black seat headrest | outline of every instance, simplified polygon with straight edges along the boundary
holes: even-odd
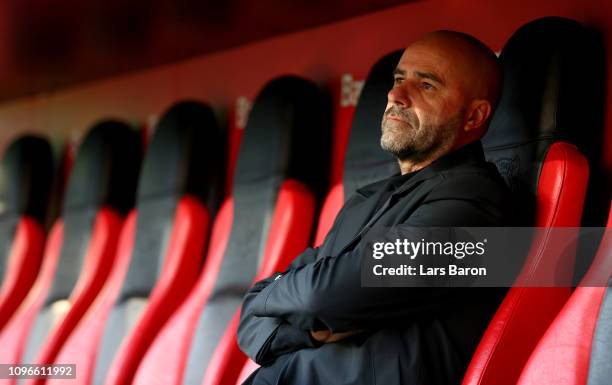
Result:
[[[64,214],[68,211],[90,208],[98,208],[105,205],[112,207],[122,213],[126,213],[134,205],[137,177],[140,167],[142,147],[139,133],[123,123],[111,120],[107,120],[96,124],[86,136],[78,151],[69,179],[64,206]]]
[[[0,284],[3,279],[5,270],[8,266],[8,260],[18,224],[21,216],[27,216],[35,219],[43,225],[47,216],[49,200],[53,182],[54,166],[52,150],[47,140],[38,136],[25,135],[14,140],[6,149],[0,167]]]
[[[117,121],[108,120],[96,124],[87,134],[78,149],[67,187],[62,216],[64,230],[60,255],[53,284],[45,303],[49,305],[57,300],[67,298],[75,286],[85,259],[94,228],[95,221],[101,208],[110,208],[123,215],[133,206],[136,193],[136,183],[141,161],[142,144],[140,134],[125,124]]]
[[[320,196],[326,191],[328,178],[326,170],[329,160],[330,145],[329,108],[328,97],[313,83],[302,78],[294,76],[284,76],[273,80],[266,85],[256,98],[246,126],[240,147],[234,178],[234,195],[239,194],[241,189],[254,182],[275,179],[295,179],[301,181],[312,188]]]
[[[372,182],[383,179],[400,171],[395,157],[380,148],[381,122],[386,106],[388,93],[393,86],[393,72],[403,52],[399,50],[386,55],[374,65],[366,80],[358,101],[354,115],[344,163],[343,181],[345,194],[345,200],[357,189]]]
[[[183,383],[196,383],[202,379],[213,352],[239,305],[245,292],[251,285],[261,267],[269,237],[282,183],[290,179],[300,182],[322,197],[327,188],[328,162],[330,149],[329,100],[314,83],[294,76],[286,76],[270,81],[256,98],[247,123],[240,147],[234,181],[232,204],[233,214],[228,242],[223,254],[223,259],[211,294],[199,320],[186,369]]]
[[[52,150],[48,141],[42,137],[27,135],[18,138],[9,145],[6,150],[0,166],[0,215],[27,215],[36,219],[41,222],[45,220],[49,198],[52,186],[54,169],[54,162]]]
[[[120,293],[106,324],[103,339],[97,357],[93,383],[102,383],[122,342],[135,326],[129,320],[143,315],[142,299],[148,298],[162,275],[162,270],[173,253],[169,248],[173,234],[181,234],[179,245],[192,238],[193,232],[199,227],[194,225],[204,220],[196,214],[201,210],[192,210],[182,216],[178,215],[177,205],[187,195],[198,199],[206,206],[210,219],[214,215],[222,195],[226,142],[222,131],[216,121],[212,110],[207,105],[193,101],[183,101],[172,106],[163,115],[157,124],[146,154],[139,182],[137,205],[136,236],[126,275],[121,284]],[[204,257],[192,254],[198,249],[191,243],[188,247],[189,252],[181,256],[182,260],[173,262],[180,266],[190,266],[193,257]],[[208,233],[194,234],[200,239],[206,239]],[[172,291],[173,296],[182,294]],[[162,304],[161,309],[168,308]]]
[[[184,101],[174,105],[164,114],[158,123],[146,153],[139,182],[137,203],[138,215],[136,238],[128,272],[121,289],[120,301],[135,297],[148,297],[158,278],[167,255],[168,242],[174,227],[176,206],[181,198],[187,194],[201,200],[207,207],[209,215],[213,217],[222,196],[223,176],[225,169],[225,142],[222,131],[217,123],[212,110],[206,105],[192,101]]]
[[[576,21],[558,17],[546,17],[526,24],[515,32],[502,50],[500,61],[505,75],[500,102],[493,116],[487,133],[482,141],[487,159],[494,162],[517,198],[521,213],[518,220],[525,224],[532,223],[538,180],[544,159],[551,144],[557,141],[573,142],[578,132],[594,128],[585,126],[584,116],[594,113],[588,91],[592,86],[582,77],[590,70],[592,53],[586,48],[591,46],[588,32]]]
[[[220,201],[222,184],[220,179],[223,173],[225,157],[225,146],[224,133],[216,121],[213,111],[207,105],[193,101],[183,101],[172,106],[162,117],[157,125],[145,157],[138,187],[138,202],[157,197],[178,197],[189,194],[211,204],[210,211],[217,207]]]

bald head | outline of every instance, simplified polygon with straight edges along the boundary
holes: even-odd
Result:
[[[470,85],[468,89],[474,98],[482,98],[488,100],[494,108],[498,103],[501,89],[502,77],[501,67],[497,57],[491,49],[479,40],[471,35],[460,32],[445,30],[439,30],[426,35],[411,45],[427,45],[431,48],[440,50],[448,55],[449,59],[453,61],[453,65],[457,66],[465,80],[469,80]]]
[[[450,31],[437,31],[426,35],[407,47],[397,65],[394,75],[394,87],[389,91],[387,108],[383,117],[381,146],[399,159],[403,171],[421,168],[441,156],[468,143],[478,140],[485,134],[492,113],[498,102],[501,85],[501,70],[496,56],[488,47],[474,37],[463,33]]]

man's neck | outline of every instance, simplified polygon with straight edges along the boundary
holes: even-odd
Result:
[[[435,152],[429,156],[425,159],[421,159],[417,160],[413,159],[403,159],[405,160],[398,159],[398,163],[400,167],[400,171],[402,175],[417,171],[424,168],[428,166],[436,160],[446,155],[475,141],[463,141],[461,142],[456,142],[454,145],[441,147]]]
[[[434,161],[434,159],[430,159],[423,161],[419,162],[415,162],[408,160],[400,160],[398,159],[401,174],[403,175],[414,172],[426,167]]]
[[[442,146],[439,148],[424,159],[417,159],[411,158],[403,159],[398,159],[400,170],[402,175],[413,172],[417,171],[426,167],[439,158],[450,152],[454,149],[454,146]]]

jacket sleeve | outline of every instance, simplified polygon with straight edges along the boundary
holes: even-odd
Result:
[[[301,330],[277,317],[261,317],[253,315],[252,302],[262,290],[273,282],[281,274],[276,274],[264,280],[257,282],[246,294],[243,302],[237,336],[239,346],[244,353],[257,363],[264,366],[273,362],[278,356],[305,348],[314,347],[319,344],[311,338],[309,332]],[[315,260],[316,256],[316,249],[309,248],[295,259],[291,266],[297,267]]]
[[[478,294],[485,294],[484,290],[475,291],[469,288],[361,287],[361,259],[364,254],[364,242],[360,242],[354,249],[334,257],[323,257],[316,261],[288,271],[260,292],[251,302],[250,310],[257,316],[267,316],[283,318],[301,330],[318,330],[324,327],[336,332],[359,329],[378,328],[396,324],[407,318],[425,317],[442,310],[451,302],[463,297],[471,301],[478,301]],[[435,199],[420,206],[405,223],[388,229],[382,237],[394,241],[399,235],[424,226],[483,226],[500,225],[499,217],[477,202],[454,199]]]
[[[271,277],[255,284],[246,294],[242,304],[239,326],[237,333],[238,344],[242,351],[254,361],[261,365],[271,364],[278,356],[302,349],[320,346],[321,344],[311,338],[310,329],[300,329],[280,317],[270,316],[255,316],[253,305],[260,292],[276,280],[279,274],[275,274]],[[308,248],[294,259],[291,264],[289,270],[298,268],[315,262],[320,252],[319,248]],[[337,215],[333,225],[326,237],[326,241],[334,237],[344,212],[360,197],[356,194],[351,197]]]

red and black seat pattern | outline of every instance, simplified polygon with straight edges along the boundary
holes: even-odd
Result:
[[[158,123],[147,152],[139,182],[136,209],[124,227],[118,254],[118,271],[113,271],[99,300],[88,315],[89,323],[84,323],[78,331],[79,336],[91,335],[96,340],[88,345],[89,357],[79,366],[84,383],[129,383],[141,359],[154,337],[194,284],[203,260],[210,219],[217,209],[222,197],[225,145],[224,134],[215,119],[213,111],[202,103],[187,101],[176,104],[167,111]],[[77,359],[83,348],[77,336],[65,347],[62,359]],[[103,322],[95,322],[102,316]]]
[[[62,344],[85,312],[101,288],[112,266],[123,216],[133,204],[135,195],[135,182],[139,168],[141,147],[138,134],[128,126],[115,121],[105,121],[96,125],[88,134],[81,145],[70,177],[61,218],[55,223],[46,246],[41,270],[32,289],[0,335],[0,363],[51,363]]]
[[[223,371],[226,365],[244,361],[235,340],[237,314],[243,295],[256,279],[285,268],[293,257],[307,246],[310,240],[315,212],[316,199],[325,189],[329,151],[329,124],[326,98],[316,85],[302,78],[286,76],[274,80],[267,84],[255,100],[243,135],[233,179],[233,194],[224,202],[215,222],[205,265],[196,285],[186,300],[173,316],[155,341],[140,367],[134,383],[195,384],[201,383],[206,371]],[[225,360],[213,360],[220,349]],[[170,348],[174,353],[170,358],[167,353]]]
[[[581,75],[592,72],[589,67],[594,64],[585,48],[589,38],[584,28],[576,22],[564,18],[550,17],[531,22],[520,28],[510,39],[502,51],[500,58],[505,76],[502,97],[483,142],[487,159],[495,163],[514,193],[518,225],[552,228],[580,226],[589,169],[587,161],[575,145],[577,134],[592,127],[582,127],[582,115],[594,113],[589,103],[590,82],[585,82]],[[527,287],[520,285],[511,288],[490,323],[476,351],[463,382],[465,385],[488,384],[515,384],[522,368],[535,345],[569,296],[574,262],[575,252],[561,254],[551,252],[555,238],[546,233],[534,239],[517,282],[528,282],[534,277],[547,275],[561,267],[564,275],[559,275],[561,287]]]
[[[393,85],[393,72],[401,56],[402,51],[396,51],[386,55],[374,64],[366,79],[355,110],[346,143],[346,148],[338,149],[336,145],[333,150],[340,151],[345,155],[342,161],[342,172],[340,176],[341,182],[334,185],[326,196],[320,215],[314,242],[315,247],[320,245],[329,231],[339,211],[345,202],[355,190],[377,180],[383,179],[399,172],[397,161],[380,147],[381,122],[386,106],[387,94]],[[241,383],[258,365],[249,359],[240,371],[237,383]],[[224,381],[225,377],[233,378],[234,374],[228,371],[216,373],[216,381],[210,383],[219,384],[234,384],[234,382]],[[344,129],[342,126],[334,129]]]
[[[612,342],[610,338],[612,334],[612,293],[609,280],[612,275],[612,237],[610,231],[612,227],[612,209],[611,207],[607,225],[607,230],[602,239],[595,257],[581,284],[573,293],[535,348],[523,370],[518,385],[552,384],[559,385],[599,385],[608,384],[612,376],[610,365],[612,358]]]
[[[6,149],[0,168],[0,331],[26,295],[33,283],[38,272],[44,246],[45,234],[44,225],[47,218],[48,206],[54,177],[54,162],[52,150],[47,140],[41,137],[26,135],[16,139]]]
[[[399,172],[399,167],[396,160],[391,155],[380,148],[381,122],[386,106],[387,94],[393,85],[393,72],[401,56],[403,51],[396,51],[386,55],[377,62],[372,68],[366,79],[354,112],[347,145],[343,162],[343,170],[340,183],[335,184],[328,193],[321,214],[315,240],[315,246],[321,243],[331,227],[339,210],[352,193],[359,188],[376,181],[383,179]]]

